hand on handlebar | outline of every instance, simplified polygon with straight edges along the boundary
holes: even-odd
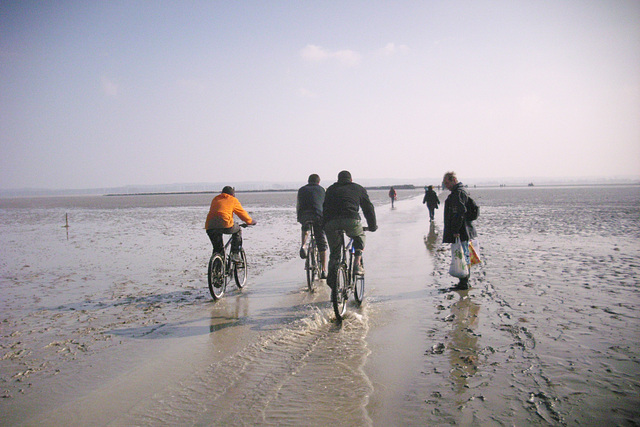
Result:
[[[365,232],[366,231],[374,232],[379,228],[376,226],[372,227],[370,226],[366,227],[364,227]]]

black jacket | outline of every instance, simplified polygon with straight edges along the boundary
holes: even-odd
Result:
[[[445,201],[444,214],[444,222],[443,243],[455,243],[454,234],[460,234],[460,241],[467,241],[476,237],[476,232],[471,222],[466,220],[465,216],[466,212],[466,204],[468,197],[462,183],[457,183]]]
[[[323,206],[323,210],[324,222],[326,223],[334,219],[343,218],[360,219],[359,210],[361,208],[367,222],[368,227],[373,230],[377,229],[376,217],[374,207],[370,200],[366,189],[358,184],[351,182],[342,182],[338,181],[330,186],[327,190]]]
[[[426,203],[428,207],[431,207],[438,208],[438,207],[440,203],[439,199],[435,191],[433,190],[427,190],[423,199],[423,204]]]
[[[296,207],[297,217],[297,221],[303,224],[307,221],[315,221],[322,220],[323,212],[323,205],[325,197],[325,189],[318,184],[307,184],[299,189],[297,195],[297,203]]]

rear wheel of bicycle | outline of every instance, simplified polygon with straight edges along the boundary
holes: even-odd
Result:
[[[308,287],[309,291],[314,291],[315,281],[319,278],[318,271],[319,273],[318,260],[318,253],[317,248],[313,239],[310,242],[305,263],[306,274]]]
[[[247,275],[247,264],[246,255],[244,249],[241,249],[240,252],[241,262],[235,262],[233,267],[234,269],[234,277],[237,287],[241,289],[246,285]]]
[[[353,275],[354,283],[354,296],[357,303],[359,305],[361,304],[364,298],[365,288],[365,276],[359,276]],[[361,261],[363,268],[364,266],[364,262],[362,258]]]
[[[221,298],[224,294],[226,286],[224,264],[221,255],[216,253],[217,254],[213,254],[209,262],[208,271],[208,284],[210,292],[214,300]]]
[[[347,273],[346,269],[344,265],[340,265],[338,268],[335,286],[332,289],[331,294],[331,298],[333,306],[337,321],[342,321],[343,316],[346,311],[347,299]]]

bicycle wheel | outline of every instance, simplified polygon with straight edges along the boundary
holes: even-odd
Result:
[[[331,296],[332,304],[336,315],[336,319],[338,322],[342,321],[343,316],[346,311],[347,299],[348,299],[347,288],[347,273],[346,268],[343,264],[338,267],[335,286],[332,287]]]
[[[312,238],[310,241],[306,259],[305,264],[306,274],[308,287],[309,291],[313,291],[314,289],[315,282],[318,278],[318,253],[317,248],[315,244],[315,240]]]
[[[241,289],[245,286],[247,278],[247,264],[246,255],[244,249],[241,249],[240,252],[241,262],[234,262],[233,269],[234,277],[237,287]]]
[[[364,298],[365,286],[365,277],[360,275],[356,276],[357,275],[352,275],[354,283],[354,296],[357,303],[359,305],[361,304]],[[363,268],[364,266],[364,262],[362,258],[361,261]]]
[[[211,294],[214,300],[221,298],[224,294],[226,286],[226,282],[223,259],[220,254],[216,253],[212,255],[212,256],[209,262],[208,271],[208,286]]]

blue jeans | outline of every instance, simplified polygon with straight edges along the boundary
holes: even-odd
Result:
[[[461,243],[466,260],[468,266],[469,264],[470,266],[470,258],[469,245],[469,241],[461,241]]]

